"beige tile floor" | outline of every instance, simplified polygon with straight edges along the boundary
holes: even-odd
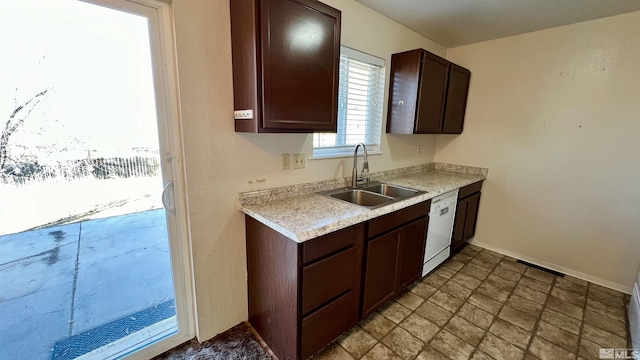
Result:
[[[628,332],[626,310],[628,295],[569,276],[559,277],[518,263],[512,258],[474,246],[468,245],[436,270],[412,285],[409,289],[370,316],[317,355],[313,359],[490,359],[599,359],[599,348],[628,348]]]

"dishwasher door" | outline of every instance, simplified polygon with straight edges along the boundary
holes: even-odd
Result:
[[[429,223],[426,242],[423,271],[423,276],[449,257],[450,248],[453,225],[456,210],[458,190],[455,190],[433,199],[429,216]]]

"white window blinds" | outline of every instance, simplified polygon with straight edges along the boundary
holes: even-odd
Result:
[[[384,89],[384,60],[346,47],[341,47],[339,88],[338,97],[338,128],[337,133],[314,133],[314,157],[326,157],[352,154],[354,146],[361,142],[366,144],[369,151],[380,151],[380,144],[382,117],[382,108]]]

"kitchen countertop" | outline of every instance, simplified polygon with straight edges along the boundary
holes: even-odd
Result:
[[[427,200],[455,189],[486,179],[487,169],[446,164],[427,164],[423,166],[414,167],[406,171],[394,171],[372,175],[372,180],[406,187],[427,192],[417,196],[394,202],[375,209],[370,209],[321,195],[315,192],[344,187],[344,179],[315,183],[310,186],[295,186],[240,194],[240,209],[249,216],[299,243],[372,219]],[[296,194],[285,198],[284,195],[274,196],[276,194]],[[264,196],[264,191],[271,191],[268,196]],[[253,195],[261,200],[256,202]]]

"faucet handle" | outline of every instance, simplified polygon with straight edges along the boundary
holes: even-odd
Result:
[[[368,186],[371,182],[371,178],[368,176],[365,177],[364,174],[366,173],[363,173],[361,177],[357,177],[356,182],[357,185],[364,185]]]

